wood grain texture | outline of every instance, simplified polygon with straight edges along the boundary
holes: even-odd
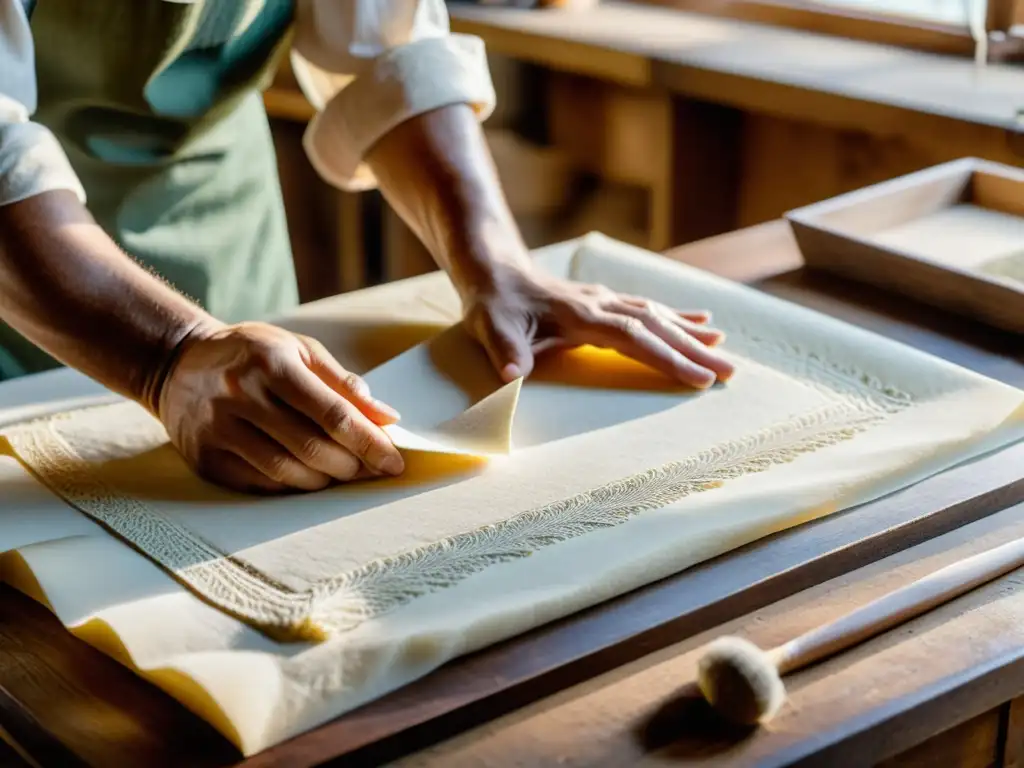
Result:
[[[37,762],[33,764],[17,744],[6,733],[0,733],[0,768],[41,768]]]
[[[720,17],[818,33],[832,36],[964,57],[974,57],[975,43],[967,27],[914,18],[903,18],[894,14],[873,12],[870,8],[859,9],[804,0],[633,0],[638,2]],[[1012,39],[994,41],[989,53],[990,61],[1014,56],[1021,51],[1020,40]]]
[[[520,10],[461,4],[451,6],[453,30],[481,36],[490,50],[558,70],[640,87],[659,85],[684,95],[768,114],[781,114],[823,123],[843,122],[849,127],[907,135],[919,130],[921,118],[945,118],[947,122],[998,128],[998,135],[1013,126],[1015,110],[1024,92],[1024,72],[1007,65],[990,65],[984,78],[977,78],[971,61],[669,9],[618,2],[606,2],[585,12]],[[945,131],[935,131],[934,141],[946,141]]]
[[[932,768],[945,765],[961,768],[996,768],[1000,766],[1007,704],[996,708],[952,728],[905,752],[882,761],[876,768]],[[1011,768],[1003,763],[1002,768]]]
[[[875,503],[786,532],[599,607],[456,662],[415,684],[260,757],[252,765],[284,765],[300,744],[314,754],[350,752],[350,764],[374,764],[550,693],[693,633],[841,573],[850,568],[947,531],[1022,500],[1024,445],[1012,451],[939,476]],[[823,281],[796,268],[801,260],[786,226],[778,223],[724,236],[673,251],[670,256],[745,281],[752,280],[760,288],[846,319],[1008,382],[1024,385],[1024,352],[986,328],[958,322],[950,324],[942,313],[842,281]]]
[[[987,10],[986,29],[1005,31],[1020,40],[1020,35],[1012,29],[1024,23],[1024,4],[1019,0],[989,0]]]
[[[892,765],[994,765],[996,734],[1002,715],[987,714],[1024,690],[1024,582],[1020,570],[843,654],[786,678],[788,703],[767,727],[754,730],[728,726],[710,714],[692,688],[701,647],[720,634],[739,634],[766,648],[832,619],[939,568],[1011,538],[1024,536],[1023,504],[851,572],[609,672],[400,762],[399,766],[557,766],[620,766],[627,765],[725,767],[804,765],[834,768],[876,765],[959,725],[962,730],[920,750],[918,758],[943,750],[944,759],[933,763],[895,760]]]
[[[1008,703],[1006,715],[1006,737],[1002,754],[1003,768],[1024,768],[1024,698],[1018,697]]]
[[[783,676],[808,667],[912,620],[988,583],[1024,567],[1024,539],[1012,539],[995,547],[960,560],[901,587],[883,597],[837,619],[818,626],[774,649],[764,649]]]
[[[819,123],[766,114],[748,113],[743,116],[739,208],[734,228],[750,226],[779,218],[787,211],[959,157],[985,150],[984,143],[968,147],[961,144],[941,147],[919,135],[880,135],[858,128],[824,126]]]
[[[724,235],[671,251],[670,255],[697,266],[755,286],[763,291],[875,332],[1018,387],[1024,387],[1024,348],[1015,334],[998,331],[982,323],[965,319],[881,289],[801,268],[802,259],[789,226],[784,222],[775,221]]]
[[[673,102],[674,141],[671,156],[671,243],[678,245],[691,243],[735,229],[739,218],[739,193],[742,177],[742,163],[749,151],[744,142],[744,115],[738,110],[711,102],[676,98]]]
[[[628,595],[448,665],[427,678],[333,722],[244,762],[244,766],[313,766],[331,760],[340,765],[377,765],[564,691],[625,665],[628,670],[645,657],[730,620],[762,626],[762,608],[975,520],[1024,500],[1024,445],[929,480],[875,502],[780,534]],[[82,645],[34,604],[0,589],[0,686],[15,707],[0,708],[0,726],[14,713],[13,723],[25,723],[19,741],[42,733],[42,749],[64,747],[95,766],[233,765],[236,755],[184,710],[113,662]],[[901,340],[1006,381],[1024,384],[1023,351],[990,331],[840,280],[821,281],[806,274],[788,228],[778,222],[676,250],[671,256],[716,271]],[[934,733],[980,714],[991,696],[971,698],[956,686],[922,703],[927,728],[899,727],[890,753],[923,742]],[[91,725],[100,713],[124,732],[116,738],[95,740]],[[1018,694],[1012,675],[1005,685],[987,678],[976,685],[1009,699]],[[578,743],[578,749],[555,745],[545,759],[571,754],[583,761],[591,752],[589,743]],[[643,748],[652,760],[665,762],[656,739]],[[792,755],[793,744],[772,742],[764,748]],[[152,753],[163,750],[179,761],[161,763]],[[983,674],[993,659],[971,656]],[[884,726],[905,711],[892,710],[877,722]],[[862,716],[859,709],[847,709],[841,723]],[[208,736],[184,739],[179,735],[197,728]],[[768,643],[791,635],[779,633],[761,638]],[[536,749],[551,745],[545,738],[535,738]],[[65,704],[56,712],[51,704],[55,695]],[[810,625],[786,624],[795,634]],[[913,675],[897,675],[908,685],[916,679]],[[523,712],[545,710],[544,701]],[[897,667],[882,665],[889,677]]]
[[[972,160],[959,160],[923,170],[801,208],[787,214],[807,266],[885,288],[903,296],[911,297],[948,311],[980,320],[998,328],[1024,335],[1024,282],[998,280],[980,271],[941,260],[941,254],[915,253],[908,247],[891,247],[873,239],[874,233],[915,220],[961,203],[1020,216],[1020,201],[1024,196],[1024,178],[1018,168]],[[984,236],[984,229],[976,232],[975,240]]]
[[[238,752],[210,727],[154,687],[144,683],[128,669],[71,636],[58,620],[42,607],[6,586],[0,586],[0,723],[10,735],[36,762],[45,767],[109,766],[159,768],[203,768],[228,765],[238,760]]]
[[[873,503],[770,537],[610,602],[454,662],[419,681],[301,737],[274,748],[245,764],[249,767],[313,765],[331,755],[346,755],[345,765],[377,765],[570,686],[700,632],[890,554],[979,519],[1024,499],[1024,444],[1017,449],[969,467],[960,468]]]

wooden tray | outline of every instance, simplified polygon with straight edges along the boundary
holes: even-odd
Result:
[[[807,266],[878,286],[1015,333],[1024,334],[1024,170],[969,158],[940,165],[786,213]]]

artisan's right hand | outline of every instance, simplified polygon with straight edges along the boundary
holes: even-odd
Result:
[[[249,492],[314,491],[334,482],[376,475],[396,475],[404,469],[402,457],[380,426],[396,422],[399,414],[371,397],[365,381],[347,371],[316,341],[261,322],[199,328],[183,341],[156,398],[155,409],[174,444],[192,468],[204,478],[232,489]]]

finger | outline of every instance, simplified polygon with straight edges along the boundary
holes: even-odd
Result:
[[[330,476],[307,466],[292,455],[284,446],[272,439],[261,430],[249,422],[241,419],[233,419],[221,429],[220,435],[223,445],[269,479],[277,483],[297,489],[309,491],[321,490],[329,485],[331,480]]]
[[[725,340],[726,336],[723,331],[670,313],[666,311],[662,316],[665,321],[673,323],[685,332],[706,346],[711,347],[717,346]]]
[[[287,486],[272,480],[240,457],[228,451],[218,449],[207,452],[197,466],[197,472],[203,478],[220,486],[244,493],[267,494],[278,494],[287,490]]]
[[[687,385],[703,389],[712,386],[717,378],[715,372],[689,359],[653,333],[639,319],[616,313],[606,313],[580,329],[580,340],[584,343],[610,348],[664,373]]]
[[[294,409],[309,418],[331,438],[355,456],[370,469],[382,474],[397,475],[403,471],[404,463],[398,450],[380,427],[374,423],[353,404],[329,386],[305,366],[296,365],[286,369],[283,374],[270,382],[270,391]]]
[[[642,309],[624,303],[618,308],[621,313],[638,320],[652,333],[687,358],[702,367],[713,372],[718,380],[726,381],[734,374],[734,366],[721,355],[709,349],[676,323],[670,321],[649,308]]]
[[[518,378],[528,376],[532,370],[534,365],[533,352],[521,328],[510,321],[488,315],[479,320],[479,339],[495,369],[505,382],[510,382]]]
[[[285,448],[296,458],[308,467],[342,482],[353,480],[364,466],[358,457],[331,438],[306,416],[296,411],[284,402],[268,402],[265,407],[251,406],[240,410],[239,414]]]
[[[679,317],[694,323],[702,324],[709,323],[712,318],[712,314],[709,310],[693,309],[673,310],[675,309],[665,308],[672,314]],[[638,306],[642,308],[654,303],[648,299],[640,297],[627,295],[619,295],[621,300],[631,305]]]
[[[319,341],[310,337],[301,336],[302,341],[306,344],[309,356],[307,364],[311,371],[332,389],[354,405],[366,416],[375,423],[382,425],[395,423],[400,420],[400,415],[395,409],[372,397],[369,387],[361,377],[346,370],[326,349]]]
[[[680,317],[695,323],[702,324],[709,323],[713,317],[709,311],[701,310],[678,310],[674,312]]]
[[[725,335],[720,331],[686,319],[669,309],[653,302],[646,302],[642,304],[622,301],[613,303],[605,307],[606,310],[620,313],[635,317],[641,320],[653,330],[652,323],[656,322],[655,318],[659,319],[662,324],[671,324],[677,327],[706,346],[716,346],[724,340]]]

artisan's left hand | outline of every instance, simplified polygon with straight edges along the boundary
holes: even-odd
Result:
[[[520,267],[506,272],[483,289],[478,288],[463,297],[467,328],[485,348],[493,364],[506,381],[530,374],[535,355],[554,348],[587,345],[612,349],[661,371],[685,384],[703,389],[730,378],[734,366],[712,348],[725,337],[722,333],[707,326],[710,314],[700,310],[678,311],[641,298],[616,293],[606,288],[557,279],[530,267]]]

